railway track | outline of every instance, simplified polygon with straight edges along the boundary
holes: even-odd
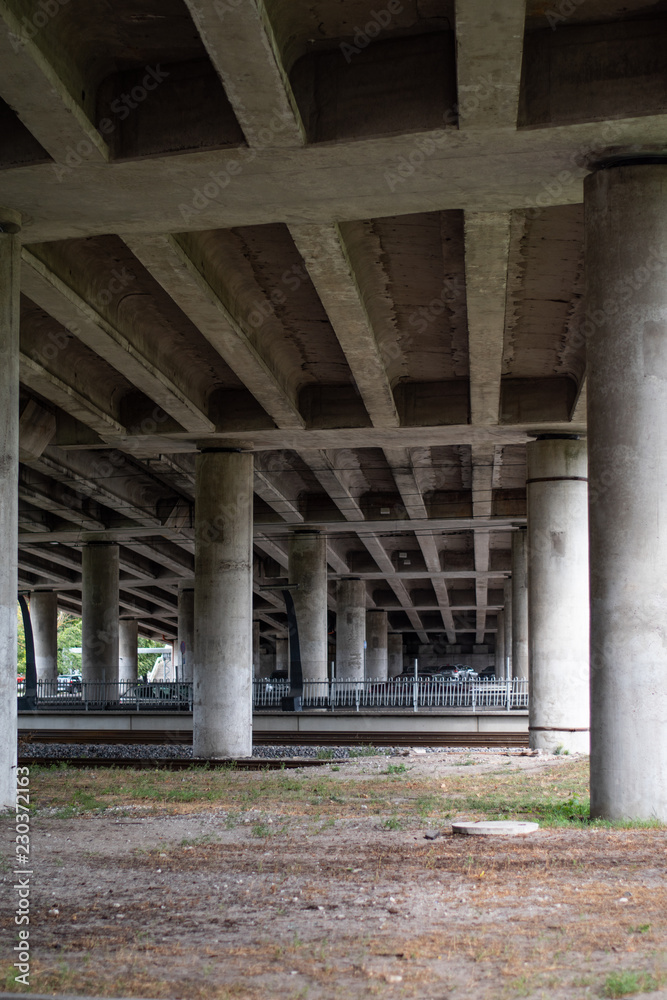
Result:
[[[264,731],[253,732],[253,744],[261,745],[357,746],[361,745],[422,747],[435,746],[470,748],[509,747],[528,747],[528,734],[519,732],[440,732],[400,733],[389,731],[284,732]],[[32,729],[19,732],[19,749],[23,743],[162,745],[168,744],[191,745],[193,735],[189,732],[166,730],[127,731],[111,730]]]

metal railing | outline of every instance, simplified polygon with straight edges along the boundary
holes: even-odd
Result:
[[[37,685],[37,702],[39,707],[53,709],[94,711],[101,710],[179,710],[188,711],[192,709],[192,684],[185,682],[148,682],[143,680],[111,682],[103,681],[85,681],[69,678],[59,678],[55,680],[38,680]],[[18,696],[25,694],[25,680],[18,684]]]
[[[302,705],[304,709],[352,710],[402,708],[417,711],[430,708],[479,709],[497,708],[509,710],[528,707],[528,681],[523,679],[502,680],[472,679],[457,680],[422,676],[415,678],[403,676],[386,680],[355,680],[341,679],[303,682]],[[103,710],[132,711],[168,710],[191,711],[193,695],[192,682],[101,682],[61,678],[57,681],[37,681],[37,706],[47,709],[95,711]],[[254,679],[253,684],[253,709],[281,709],[283,697],[290,696],[290,682],[282,680]],[[18,695],[24,694],[24,682],[19,682]]]
[[[485,679],[471,679],[457,680],[421,676],[417,678],[399,677],[386,680],[368,680],[362,681],[342,679],[316,681],[303,680],[302,708],[354,709],[381,708],[411,708],[415,711],[425,708],[468,708],[473,711],[486,708],[518,709],[528,707],[528,682],[524,679],[499,680]],[[255,708],[280,708],[282,697],[290,694],[289,681],[260,680],[253,681],[253,704]]]

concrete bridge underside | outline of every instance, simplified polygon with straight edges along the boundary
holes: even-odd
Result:
[[[585,548],[585,435],[595,480],[591,511],[594,808],[604,815],[667,815],[667,748],[665,744],[664,539],[659,516],[665,418],[667,206],[663,200],[667,135],[667,17],[662,3],[636,0],[545,5],[534,0],[393,0],[380,8],[367,0],[256,0],[0,0],[0,320],[2,489],[0,527],[7,551],[2,583],[3,707],[12,701],[15,591],[55,592],[59,608],[88,614],[105,655],[117,656],[119,615],[149,637],[179,638],[179,606],[195,585],[195,551],[213,583],[193,601],[243,601],[241,654],[252,646],[251,618],[265,649],[287,636],[286,607],[275,586],[301,572],[295,532],[320,531],[327,568],[318,598],[334,630],[341,579],[359,578],[366,612],[386,611],[388,632],[402,635],[407,649],[436,643],[444,658],[496,652],[499,631],[515,672],[529,669],[525,612],[525,561],[550,595],[534,628],[534,740],[587,730],[589,723],[559,709],[557,688],[587,689],[581,637],[588,627]],[[620,719],[637,690],[609,678],[622,657],[642,673],[646,699],[634,729]],[[195,499],[210,512],[215,538],[196,522]],[[633,755],[646,771],[622,794]],[[116,565],[104,592],[102,543]],[[539,684],[552,661],[559,663],[558,683]],[[622,513],[623,544],[611,542],[616,512]],[[232,559],[240,578],[220,577]],[[640,741],[654,741],[649,767]]]

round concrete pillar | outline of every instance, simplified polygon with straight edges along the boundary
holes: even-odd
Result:
[[[38,681],[57,682],[57,628],[58,594],[54,592],[34,592],[30,598],[30,616],[33,634],[37,676]]]
[[[14,234],[20,229],[20,215],[0,208],[0,345],[0,469],[0,537],[3,542],[3,555],[0,567],[0,808],[14,808],[16,797],[17,702],[16,694],[17,654],[18,451],[19,381],[19,317],[21,248],[19,237]]]
[[[587,466],[586,443],[571,437],[546,436],[527,445],[527,484],[530,692],[529,726],[531,747],[553,751],[559,746],[572,752],[589,752],[588,562],[587,501]]]
[[[178,591],[178,637],[176,654],[178,667],[179,678],[186,682],[191,682],[193,678],[195,620],[194,613],[194,598],[195,592],[193,587],[184,587]]]
[[[596,817],[667,820],[667,618],[665,497],[667,493],[665,430],[667,423],[667,164],[618,166],[590,175],[585,182],[585,217],[586,321],[588,367],[588,405],[591,626],[591,814]]]
[[[513,640],[513,610],[512,599],[513,595],[512,580],[510,576],[504,580],[504,639],[505,667],[504,676],[510,680],[513,675],[512,650]]]
[[[350,578],[339,580],[337,584],[336,651],[336,678],[342,680],[364,680],[364,643],[366,636],[366,585],[362,580]]]
[[[314,530],[293,531],[289,538],[288,561],[289,582],[298,586],[292,592],[298,629],[303,680],[328,680],[328,634],[326,540],[324,535]]]
[[[528,640],[528,599],[527,576],[527,533],[525,529],[520,529],[512,533],[512,662],[513,676],[518,678],[527,679],[529,671]]]
[[[121,619],[119,623],[119,674],[118,678],[120,682],[135,683],[138,678],[138,621]]]
[[[276,642],[275,671],[285,671],[289,676],[289,648],[288,639],[277,637]]]
[[[118,681],[119,661],[118,613],[119,579],[119,546],[113,543],[92,542],[84,545],[82,555],[82,678],[84,682],[114,682]]]
[[[370,680],[388,680],[388,623],[387,612],[382,610],[371,610],[366,613],[366,678]]]
[[[197,456],[195,520],[195,652],[193,670],[193,753],[195,757],[243,757],[252,754],[252,620],[253,604],[252,571],[253,454],[211,449]]]
[[[403,671],[403,637],[401,633],[388,633],[388,674],[389,678],[397,676]]]
[[[495,663],[495,676],[500,679],[505,677],[505,619],[504,610],[497,611],[496,630]]]

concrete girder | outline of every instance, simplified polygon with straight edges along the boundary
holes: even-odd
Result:
[[[516,128],[518,111],[525,24],[526,0],[510,0],[490,10],[485,0],[456,0],[455,7],[457,67],[458,117],[459,129]]]
[[[64,164],[68,155],[81,158],[79,151],[85,147],[85,159],[99,163],[109,160],[108,146],[82,106],[72,95],[89,89],[85,81],[76,79],[76,88],[72,78],[76,71],[66,52],[60,51],[61,65],[56,65],[53,45],[49,58],[38,44],[39,32],[27,19],[17,17],[10,4],[3,0],[0,4],[0,18],[4,24],[4,30],[0,31],[0,95],[14,109],[25,126],[57,164]],[[43,84],[38,90],[35,86],[36,77]],[[58,167],[49,166],[58,176]]]
[[[360,287],[360,267],[351,260],[350,247],[346,244],[344,223],[327,225],[290,225],[290,232],[301,255],[347,360],[372,424],[377,427],[397,427],[400,422],[393,395],[367,305],[371,292]]]
[[[469,342],[470,388],[470,412],[472,425],[497,424],[499,420],[500,393],[505,325],[507,280],[511,217],[509,212],[465,212],[465,263]]]
[[[34,253],[23,247],[22,289],[31,299],[88,347],[103,358],[189,432],[204,434],[213,430],[214,425],[207,415],[159,366],[157,360],[148,357],[145,350],[136,346],[127,332],[119,329],[110,322],[48,267]]]
[[[106,412],[72,386],[63,381],[22,351],[19,357],[19,375],[21,383],[47,399],[96,432],[105,441],[112,441],[125,435],[126,430],[111,414]]]
[[[21,465],[19,471],[19,497],[34,505],[57,515],[63,519],[72,521],[84,528],[90,530],[105,529],[105,523],[98,512],[97,516],[86,508],[86,502],[72,490]]]
[[[228,98],[249,145],[253,148],[302,146],[305,142],[305,132],[294,96],[278,50],[264,2],[251,2],[225,5],[222,11],[216,0],[185,0],[211,60],[221,79]]]
[[[223,301],[223,290],[214,288],[193,262],[175,237],[167,235],[146,237],[124,236],[124,240],[134,254],[183,311],[230,367],[269,415],[279,428],[303,428],[305,424],[297,404],[259,354],[243,329]]]

